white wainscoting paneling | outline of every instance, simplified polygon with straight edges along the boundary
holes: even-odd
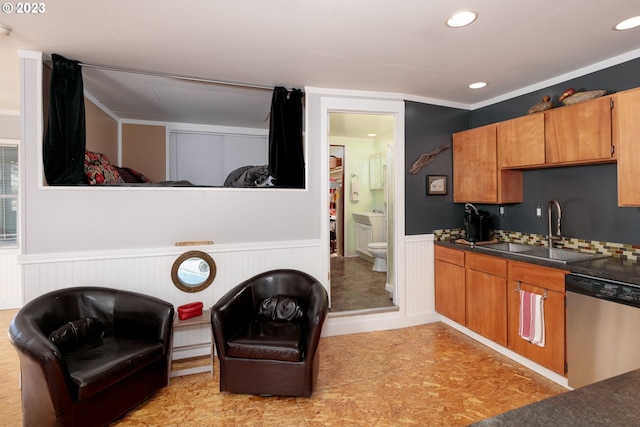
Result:
[[[21,290],[21,271],[18,262],[19,249],[4,249],[0,250],[0,310],[17,308],[21,306],[22,301]]]
[[[176,307],[193,301],[202,301],[205,307],[209,307],[230,289],[244,280],[266,270],[282,268],[293,268],[309,273],[326,286],[326,278],[321,277],[322,264],[319,260],[326,255],[326,245],[319,241],[296,241],[292,242],[274,242],[249,245],[216,245],[199,247],[155,249],[130,251],[111,251],[100,253],[29,255],[20,258],[24,273],[23,301],[27,302],[39,295],[59,288],[83,286],[103,286],[130,290],[155,296],[170,302]],[[436,321],[440,318],[434,311],[433,235],[407,236],[404,245],[404,283],[398,283],[404,289],[399,294],[399,311],[351,316],[329,316],[322,335],[337,335],[407,327]],[[170,275],[172,264],[181,253],[195,249],[201,250],[212,256],[217,265],[217,275],[212,285],[204,291],[194,294],[182,292],[173,285]],[[176,337],[182,345],[201,343],[204,337],[201,331],[194,330],[192,335],[188,330]],[[201,354],[207,354],[204,347]]]
[[[405,257],[404,261],[405,277],[406,301],[406,316],[409,318],[416,315],[433,314],[435,319],[434,284],[434,235],[427,235],[405,236]]]
[[[24,272],[23,291],[25,303],[42,294],[61,288],[87,286],[101,286],[132,291],[154,296],[170,302],[176,307],[193,301],[202,301],[205,307],[210,307],[229,290],[244,280],[264,271],[283,268],[291,268],[307,272],[325,284],[320,276],[320,262],[314,261],[327,254],[326,246],[316,241],[296,241],[292,242],[273,242],[248,245],[219,245],[130,251],[114,251],[99,253],[57,254],[22,256],[20,260]],[[176,288],[171,279],[172,264],[181,253],[195,249],[208,253],[216,262],[217,274],[211,286],[199,293],[187,293]],[[182,331],[176,338],[181,345],[201,343],[204,337],[201,330]],[[201,353],[206,354],[206,346]]]

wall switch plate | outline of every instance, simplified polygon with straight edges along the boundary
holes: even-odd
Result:
[[[505,214],[505,207],[503,206],[499,206],[499,214],[500,216],[504,216]]]
[[[536,217],[538,218],[542,218],[542,208],[541,206],[537,206],[536,209]]]

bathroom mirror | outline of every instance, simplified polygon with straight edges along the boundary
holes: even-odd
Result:
[[[188,251],[177,258],[172,267],[171,274],[172,280],[176,287],[185,292],[198,292],[207,288],[213,281],[216,275],[216,264],[209,254],[199,251]]]
[[[371,155],[369,159],[369,186],[370,190],[379,190],[383,189],[384,178],[383,175],[384,153],[377,153]]]

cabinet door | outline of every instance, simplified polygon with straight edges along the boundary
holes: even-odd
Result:
[[[515,280],[509,280],[508,297],[508,348],[521,355],[561,375],[565,375],[565,312],[564,293],[547,289],[547,297],[544,302],[545,346],[541,347],[531,343],[519,336],[520,296],[517,290],[519,285],[522,290],[543,295],[546,289],[538,284],[521,283]]]
[[[367,255],[371,255],[368,250],[368,244],[372,242],[372,227],[371,225],[356,223],[356,250]]]
[[[479,202],[496,203],[498,190],[497,175],[496,125],[489,125],[453,134],[453,141],[454,202]]]
[[[471,269],[466,269],[466,327],[503,346],[507,346],[507,312],[506,279],[483,272]]]
[[[437,312],[450,319],[460,324],[465,325],[465,268],[439,259],[435,259],[435,308]]]
[[[640,163],[640,145],[638,141],[640,133],[640,89],[620,93],[615,96],[614,103],[614,114],[615,118],[614,129],[616,137],[616,144],[618,155],[617,173],[618,185],[618,206],[640,206],[640,175],[637,168]]]
[[[454,202],[499,203],[516,203],[522,201],[522,176],[521,171],[498,169],[496,124],[493,124],[453,134],[453,170]]]
[[[544,165],[545,161],[545,151],[544,114],[539,113],[497,123],[498,148],[500,156],[500,168],[510,168],[527,167]]]
[[[584,164],[614,161],[611,139],[611,97],[604,97],[552,110],[545,112],[545,132],[546,160],[547,164],[579,163]]]

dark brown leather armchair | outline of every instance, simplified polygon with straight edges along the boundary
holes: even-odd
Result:
[[[220,391],[264,395],[310,397],[316,383],[319,366],[318,346],[322,328],[328,309],[328,298],[324,287],[310,275],[296,270],[275,270],[259,274],[234,287],[211,308],[211,321],[220,368]]]
[[[57,290],[33,299],[18,312],[10,324],[9,337],[19,356],[20,363],[23,422],[24,426],[103,426],[118,418],[168,384],[172,328],[174,309],[171,304],[150,296],[119,290],[94,287],[79,287]]]

